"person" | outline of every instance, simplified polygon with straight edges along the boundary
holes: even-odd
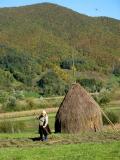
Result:
[[[51,133],[48,122],[48,116],[45,110],[43,110],[41,114],[38,119],[39,119],[39,128],[40,140],[45,141],[48,139],[48,134],[50,134]]]

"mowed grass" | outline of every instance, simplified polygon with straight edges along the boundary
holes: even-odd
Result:
[[[0,151],[0,160],[119,160],[120,158],[120,142],[112,142],[108,143],[84,143],[80,144],[58,145],[54,145],[48,146],[38,147],[16,148],[1,148]]]

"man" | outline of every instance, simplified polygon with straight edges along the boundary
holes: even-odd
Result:
[[[48,116],[45,110],[43,110],[41,114],[38,119],[39,119],[39,130],[40,138],[42,141],[46,141],[48,137],[49,136],[47,135],[51,133],[48,123]]]

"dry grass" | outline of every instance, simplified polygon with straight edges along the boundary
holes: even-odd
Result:
[[[103,130],[108,132],[111,131],[109,132],[114,131],[113,127],[110,125],[104,125]],[[120,123],[116,123],[118,124],[114,124],[114,128],[118,131],[120,131]]]
[[[108,104],[115,105],[120,105],[120,100],[115,100],[113,101],[112,101]]]
[[[41,113],[43,109],[35,109],[37,110],[33,110],[25,111],[15,112],[1,113],[0,115],[0,119],[15,118],[20,117],[33,116],[37,115]],[[58,108],[48,108],[46,109],[45,109],[47,113],[57,112]]]

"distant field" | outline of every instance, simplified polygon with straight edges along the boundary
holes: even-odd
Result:
[[[19,129],[20,127],[19,131],[16,131],[21,133],[28,132],[37,133],[38,131],[38,126],[39,122],[37,118],[37,117],[39,114],[30,116],[26,116],[18,117],[20,116],[12,118],[10,117],[11,118],[2,119],[4,118],[0,119],[0,126],[2,125],[1,124],[5,125],[9,124],[9,126],[8,126],[11,133],[13,126],[14,128],[14,123],[18,126],[22,121],[22,125],[23,123],[25,127],[21,127],[20,125]],[[54,129],[55,113],[57,112],[52,112],[48,114],[49,116],[49,124],[52,131],[54,130]],[[1,127],[0,127],[0,131],[1,131]]]
[[[11,112],[3,113],[0,114],[0,119],[4,119],[13,118],[23,117],[34,116],[35,118],[35,116],[40,114],[41,113],[43,109],[35,109],[35,110],[21,111],[17,112],[19,111],[15,112]],[[47,113],[50,113],[55,112],[59,109],[57,108],[47,108],[45,109]]]
[[[11,131],[14,125],[13,124],[15,121],[15,125],[22,125],[18,123],[20,123],[24,124],[25,127],[21,128],[21,126],[18,132],[17,130],[17,132],[25,133],[23,132],[31,132],[35,133],[38,132],[38,121],[36,117],[39,115],[42,109],[37,109],[39,110],[24,111],[18,112],[14,112],[2,114],[0,116],[0,128],[1,128],[1,124],[6,125],[7,125],[7,123],[11,124],[9,125],[9,129],[11,125],[11,129],[10,129]],[[48,112],[49,118],[49,124],[52,131],[54,130],[54,127],[55,115],[58,109],[59,108],[50,108],[45,110]],[[107,105],[105,108],[106,111],[112,111],[114,113],[119,117],[119,123],[120,121],[120,108],[119,106],[115,107],[117,106],[110,107],[112,106]],[[1,133],[1,130],[0,131]]]

